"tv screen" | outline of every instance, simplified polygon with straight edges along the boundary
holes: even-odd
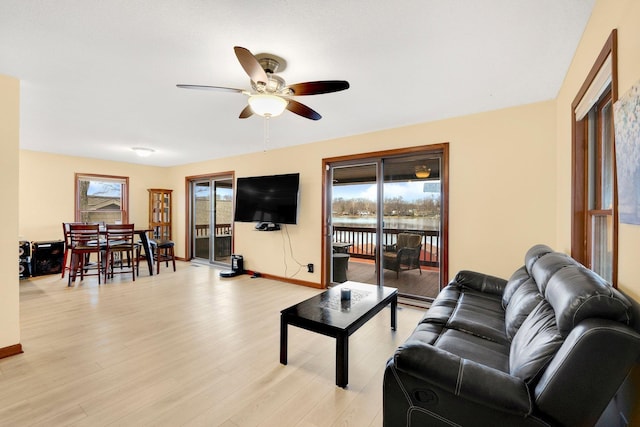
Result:
[[[299,182],[299,173],[291,174],[238,178],[236,188],[236,201],[234,213],[234,221],[241,222],[262,222],[278,224],[297,224],[297,213]]]

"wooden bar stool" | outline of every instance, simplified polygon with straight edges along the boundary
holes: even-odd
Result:
[[[173,241],[169,240],[154,240],[155,257],[156,265],[156,274],[159,274],[160,270],[160,264],[163,260],[168,268],[168,262],[171,261],[173,265],[173,271],[176,271],[175,257],[174,248],[175,245]]]
[[[116,273],[131,273],[134,282],[136,274],[139,269],[140,245],[134,241],[134,224],[107,224],[106,229],[105,278],[106,284],[108,277],[112,277]],[[117,272],[114,265],[119,264],[120,269]],[[125,255],[127,259],[126,268],[125,265]],[[118,254],[118,260],[114,257]]]
[[[81,281],[85,276],[92,275],[97,275],[99,285],[101,282],[100,277],[102,273],[103,259],[102,254],[104,249],[100,235],[98,224],[70,224],[69,228],[69,232],[71,251],[71,267],[68,278],[68,287],[74,282],[79,271]],[[90,259],[91,254],[96,254],[97,258],[97,262],[91,264]]]

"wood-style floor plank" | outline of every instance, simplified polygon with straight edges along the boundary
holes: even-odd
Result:
[[[385,309],[350,337],[349,384],[344,390],[335,386],[335,339],[289,326],[289,364],[285,366],[279,363],[280,310],[317,294],[319,290],[271,280],[244,276],[221,280],[218,268],[179,262],[177,273],[164,268],[158,276],[141,276],[134,282],[118,276],[107,284],[98,285],[95,276],[68,288],[60,276],[45,276],[20,281],[21,341],[25,353],[0,360],[0,425],[23,426],[39,425],[56,426],[249,426],[380,426],[382,422],[382,376],[386,361],[411,332],[423,314],[422,310],[401,306],[398,313],[398,331],[390,331],[390,309]]]

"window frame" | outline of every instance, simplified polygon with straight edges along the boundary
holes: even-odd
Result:
[[[122,183],[121,205],[120,210],[122,223],[129,223],[129,177],[123,176],[107,175],[88,173],[75,173],[74,196],[74,221],[78,222],[82,222],[82,212],[80,208],[80,196],[79,192],[80,188],[80,181],[106,181],[114,181]]]
[[[613,29],[609,36],[574,100],[571,105],[572,125],[572,185],[571,256],[591,269],[591,256],[590,251],[591,238],[590,234],[591,226],[590,222],[593,211],[589,206],[589,173],[589,156],[586,126],[586,118],[576,120],[576,108],[587,92],[608,57],[611,56],[611,78],[610,97],[612,105],[618,98],[617,53],[617,30]],[[613,173],[613,202],[611,211],[613,220],[612,253],[612,285],[617,288],[618,254],[618,225],[617,202],[617,186],[615,148],[615,135],[612,135],[613,141],[613,157],[612,161]]]

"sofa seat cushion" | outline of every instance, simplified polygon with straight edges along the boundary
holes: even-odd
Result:
[[[490,295],[484,295],[476,291],[466,291],[461,294],[459,301],[446,326],[451,329],[455,329],[464,332],[492,341],[498,342],[504,344],[508,343],[505,333],[505,328],[504,311],[501,304],[501,298]]]
[[[435,344],[437,348],[459,356],[461,358],[473,361],[482,365],[493,368],[502,372],[508,372],[509,364],[509,346],[492,341],[487,340],[480,337],[457,330],[445,328]],[[413,334],[410,339],[414,339]]]
[[[458,303],[461,292],[461,287],[453,282],[441,290],[437,297],[433,302],[421,321],[421,323],[426,322],[444,325],[448,322]]]
[[[420,323],[415,329],[410,337],[414,340],[422,342],[430,345],[434,345],[437,340],[443,332],[443,330],[446,328],[442,325],[430,323]]]

